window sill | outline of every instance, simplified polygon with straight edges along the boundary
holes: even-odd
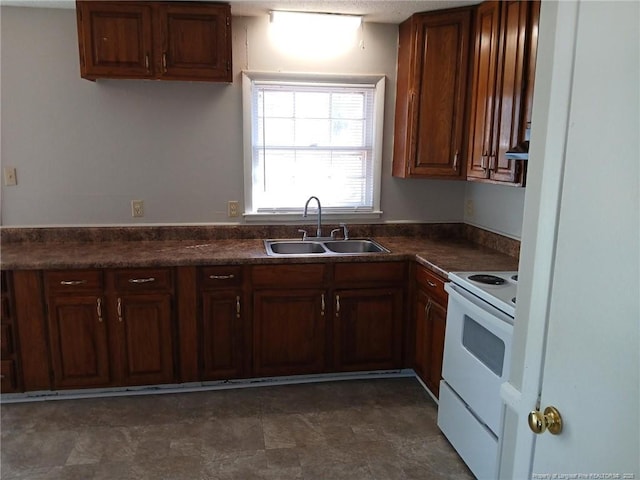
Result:
[[[255,223],[271,223],[275,222],[292,223],[314,223],[318,216],[314,213],[310,213],[308,217],[304,218],[301,213],[244,213],[243,217],[246,222]],[[382,211],[373,211],[371,212],[353,212],[337,213],[323,212],[322,217],[323,222],[332,220],[339,221],[361,220],[372,219],[380,219],[383,213]]]

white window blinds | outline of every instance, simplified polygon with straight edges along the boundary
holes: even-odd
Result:
[[[251,94],[252,160],[252,200],[254,212],[282,212],[300,210],[311,194],[320,197],[324,208],[334,211],[372,211],[374,204],[374,107],[376,85],[253,81]]]

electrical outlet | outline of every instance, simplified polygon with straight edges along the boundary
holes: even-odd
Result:
[[[228,217],[238,217],[239,215],[239,202],[237,201],[228,201]]]
[[[468,217],[473,217],[474,215],[474,205],[473,200],[469,199],[467,199],[465,205],[465,216]]]
[[[5,186],[13,186],[17,185],[16,167],[4,167],[3,171],[4,177],[4,182]]]
[[[144,201],[142,200],[131,200],[132,217],[143,217],[144,215]]]

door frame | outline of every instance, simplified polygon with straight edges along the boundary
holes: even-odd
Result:
[[[499,466],[499,478],[530,478],[535,439],[525,420],[529,412],[538,404],[542,381],[551,289],[554,270],[556,245],[565,161],[565,151],[568,132],[576,43],[576,37],[579,2],[542,2],[540,16],[530,150],[523,222],[522,245],[519,267],[518,299],[512,349],[511,379],[502,386],[501,395],[504,404]]]

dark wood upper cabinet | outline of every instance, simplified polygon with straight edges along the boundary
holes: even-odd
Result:
[[[464,129],[470,34],[472,11],[468,9],[446,10],[448,11],[416,14],[400,25],[399,41],[393,172],[393,176],[407,178],[441,178],[456,179],[465,178],[464,157]]]
[[[177,80],[231,82],[231,23],[230,6],[226,4],[197,2],[117,2],[77,0],[76,5],[81,74],[85,79],[113,78]]]
[[[499,2],[490,1],[482,3],[477,9],[475,28],[474,60],[472,72],[472,90],[467,157],[467,179],[495,183],[504,183],[524,186],[525,179],[522,161],[507,159],[504,153],[525,140],[525,130],[530,120],[537,45],[537,26],[540,2],[509,1]]]

